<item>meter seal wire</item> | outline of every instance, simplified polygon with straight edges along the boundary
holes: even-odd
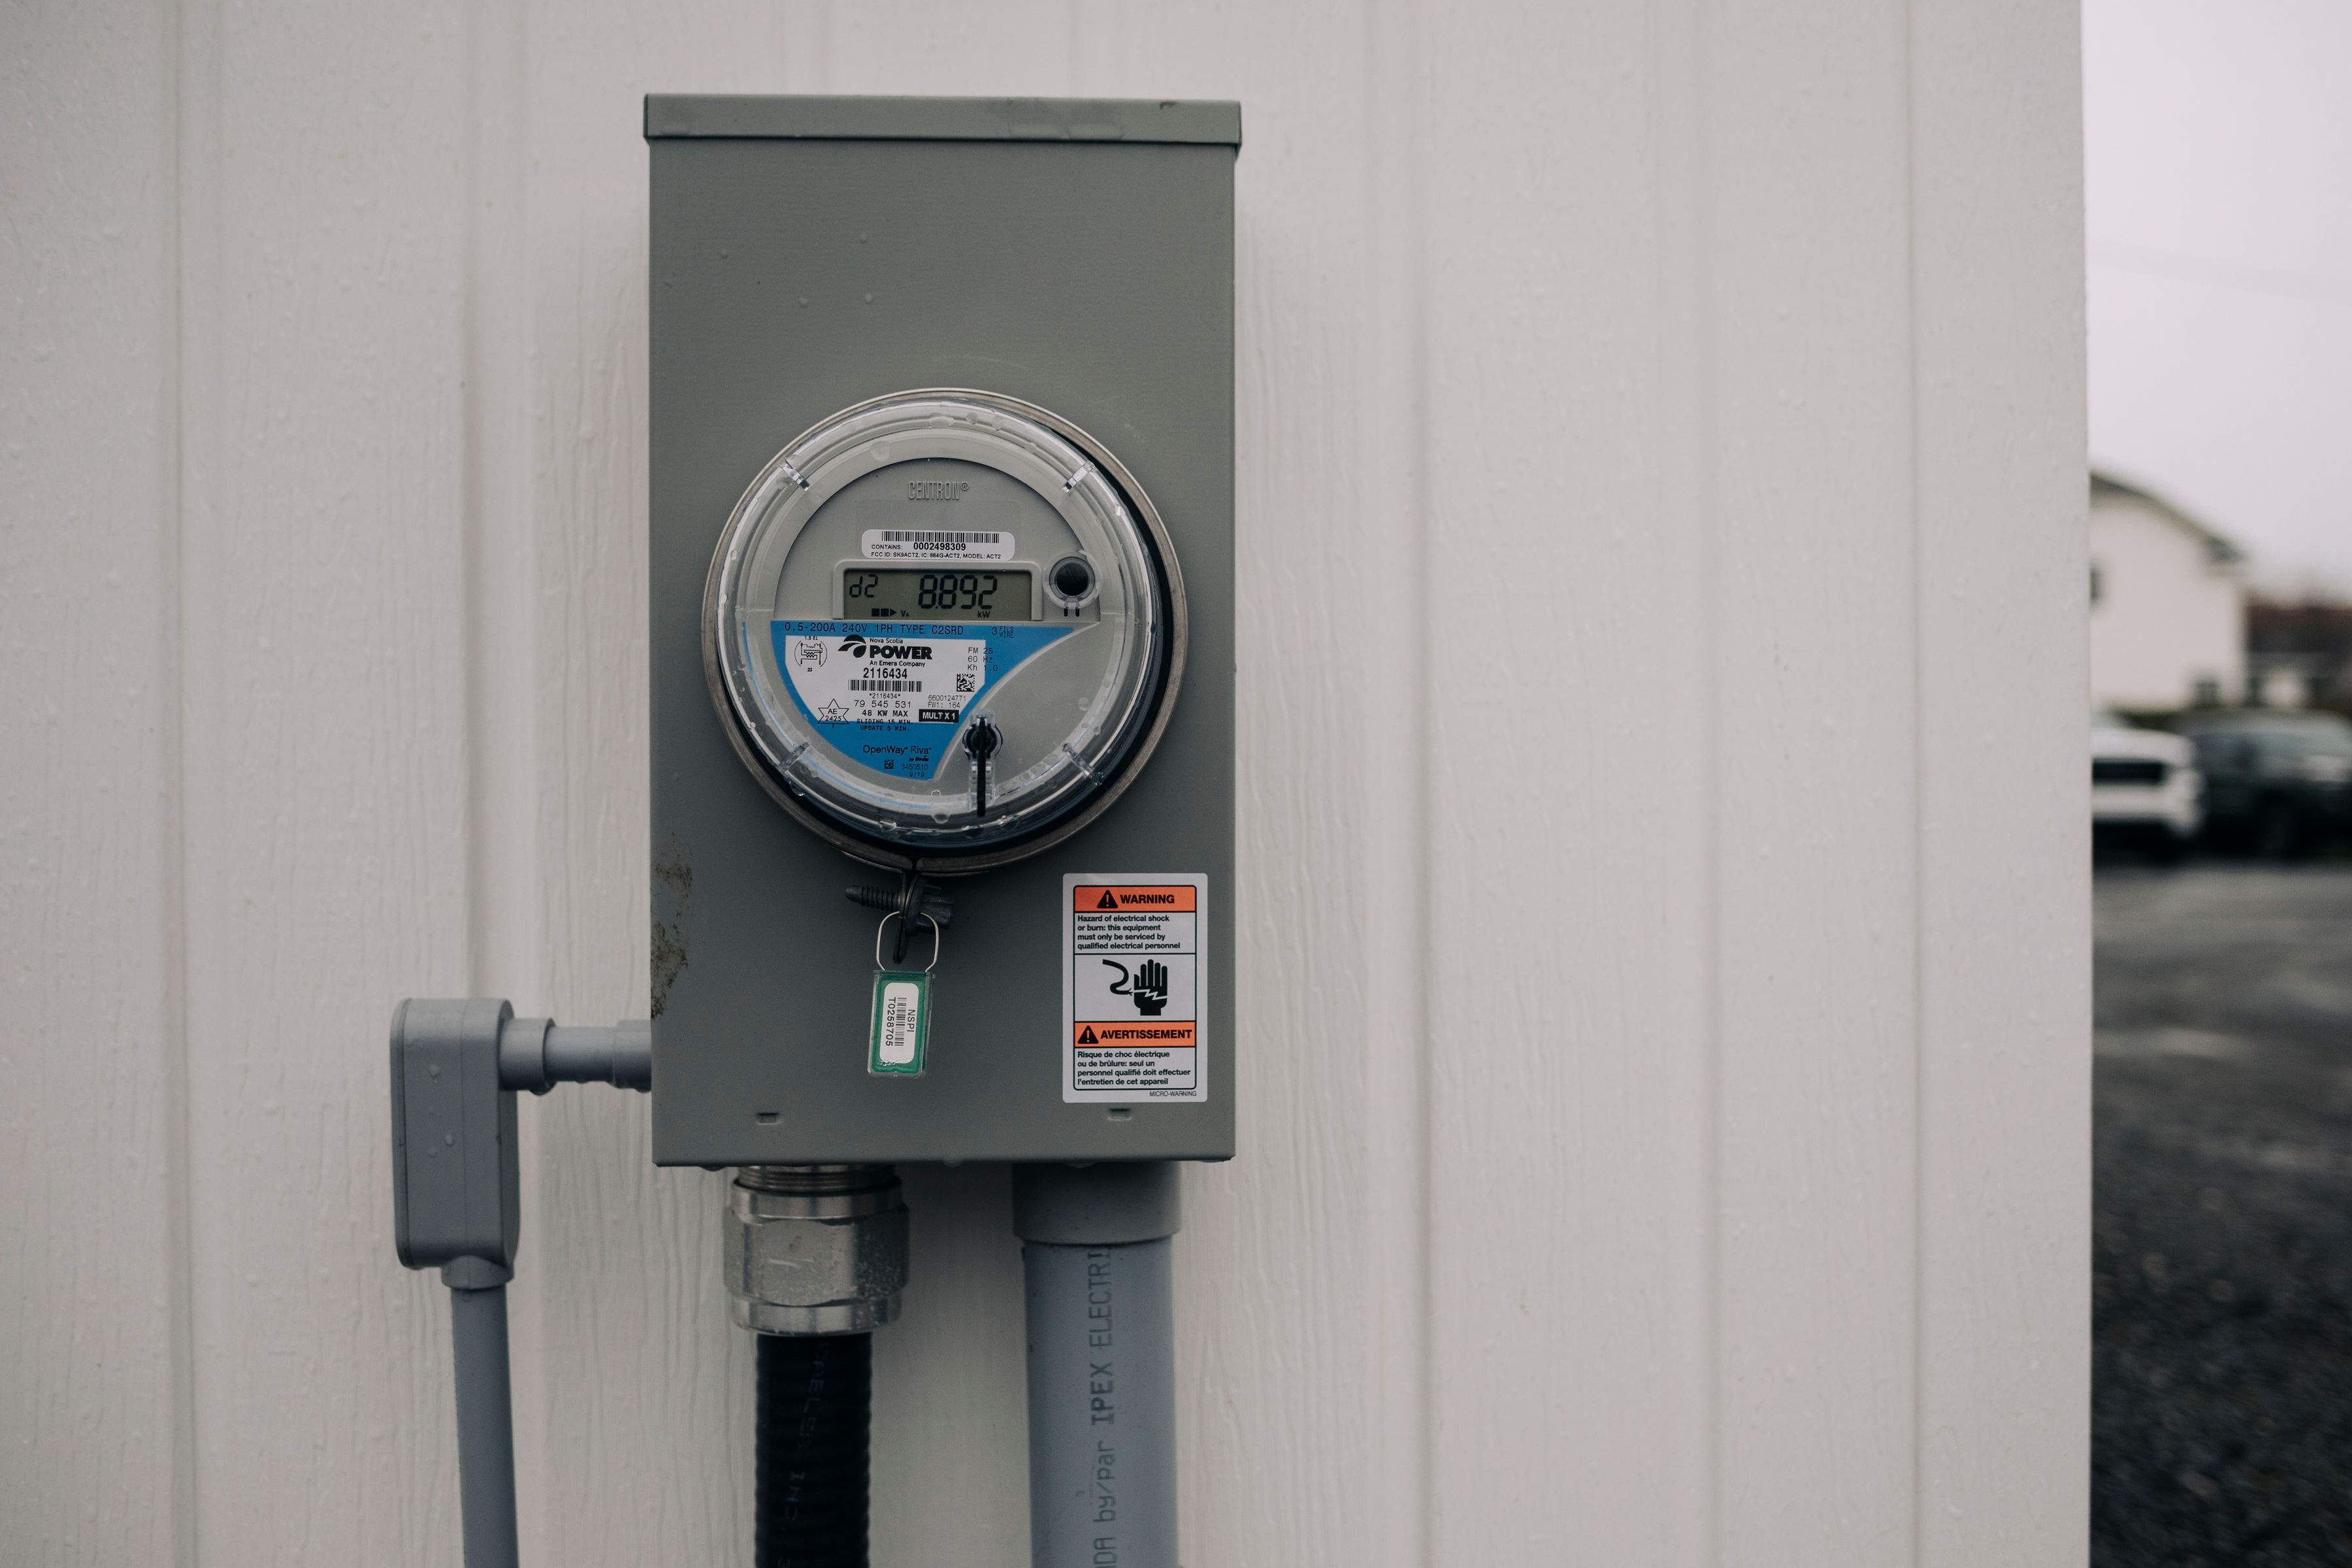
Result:
[[[916,916],[930,926],[934,941],[934,951],[929,963],[921,971],[894,971],[884,965],[881,953],[883,935],[892,921],[906,919],[898,911],[893,910],[884,916],[877,928],[875,947],[875,960],[877,972],[909,973],[928,975],[936,966],[939,960],[941,937],[939,922],[927,912]],[[903,932],[894,955],[893,964],[903,962],[906,940]]]

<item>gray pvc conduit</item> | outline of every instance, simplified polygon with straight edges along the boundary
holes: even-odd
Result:
[[[1014,1231],[1023,1237],[1026,1282],[1033,1560],[1035,1568],[1177,1568],[1171,1241],[1181,1225],[1178,1167],[1171,1163],[1017,1166],[1014,1173]]]
[[[461,1509],[465,1568],[519,1568],[507,1313],[503,1282],[482,1289],[465,1289],[453,1282],[450,1288],[455,1362]],[[494,1266],[482,1265],[482,1273],[491,1276]],[[457,1264],[479,1263],[468,1258]]]

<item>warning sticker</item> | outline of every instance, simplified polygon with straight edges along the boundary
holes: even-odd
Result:
[[[1063,1099],[1066,1102],[1200,1101],[1207,1098],[1201,1040],[1206,877],[1201,873],[1066,875],[1064,881]]]

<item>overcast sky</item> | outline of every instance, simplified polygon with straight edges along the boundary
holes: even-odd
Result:
[[[2084,0],[2091,455],[2095,466],[2158,492],[2250,550],[2257,581],[2271,587],[2321,586],[2352,596],[2352,0]]]

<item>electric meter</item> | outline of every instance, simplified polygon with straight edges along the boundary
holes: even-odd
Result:
[[[841,411],[794,439],[764,466],[735,508],[713,553],[703,607],[704,657],[713,700],[736,752],[783,809],[839,848],[866,862],[937,873],[975,870],[1025,858],[1065,839],[1107,808],[1150,757],[1172,706],[1185,655],[1185,598],[1169,536],[1141,488],[1110,453],[1066,419],[1018,399],[976,391],[923,390],[882,396]]]
[[[648,100],[647,782],[651,1141],[657,1163],[695,1166],[1222,1159],[1234,1152],[1236,1068],[1234,173],[1241,118],[1230,102],[657,96]]]

